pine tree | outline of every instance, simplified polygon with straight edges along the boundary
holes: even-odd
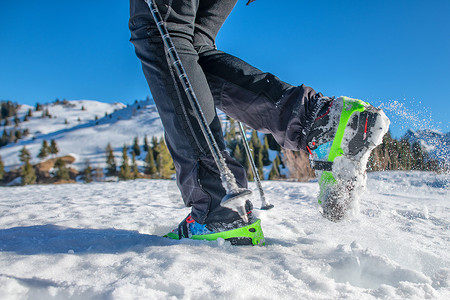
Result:
[[[228,146],[229,147],[233,147],[234,149],[233,141],[235,141],[236,137],[236,127],[235,120],[227,116],[227,118],[229,125],[226,129],[225,132],[225,140]]]
[[[36,175],[34,168],[28,160],[22,167],[21,170],[22,181],[21,184],[24,185],[33,184],[35,183],[37,178]]]
[[[91,168],[89,160],[86,160],[86,166],[83,172],[84,174],[84,181],[85,183],[89,183],[93,181],[92,174],[92,168]]]
[[[413,143],[412,148],[412,155],[414,160],[413,167],[414,170],[425,170],[426,163],[425,162],[425,155],[420,143],[421,142],[415,142]]]
[[[1,181],[4,177],[5,173],[4,165],[1,155],[0,158],[0,179]]]
[[[366,168],[367,168],[367,172],[370,172],[379,171],[380,166],[380,155],[379,155],[381,147],[380,146],[382,145],[380,145],[378,146],[372,150],[371,154],[370,154]]]
[[[52,155],[56,156],[56,155],[59,151],[58,147],[55,141],[55,140],[52,139],[50,145],[49,151]]]
[[[16,142],[20,139],[22,138],[22,131],[18,130],[16,130],[15,133],[15,142]]]
[[[15,129],[11,129],[13,130],[10,130],[8,137],[8,141],[7,142],[8,144],[11,143],[15,142]]]
[[[258,134],[256,130],[252,130],[250,142],[252,143],[255,148],[261,148],[262,145],[260,140],[258,136]]]
[[[264,138],[264,144],[262,150],[262,162],[264,166],[267,166],[271,164],[272,163],[269,158],[269,147],[267,135],[265,135]]]
[[[136,159],[136,155],[135,152],[132,152],[132,164],[131,168],[132,178],[135,179],[139,177],[139,172],[137,163]]]
[[[244,168],[246,169],[247,175],[247,179],[250,181],[254,181],[254,175],[253,170],[251,166],[250,159],[250,157],[247,157],[246,161],[245,159],[245,164]],[[249,143],[250,153],[254,153],[254,147],[252,142],[250,141]],[[254,157],[253,158],[254,160]]]
[[[259,155],[257,157],[257,161],[255,161],[256,166],[259,174],[260,179],[263,180],[264,180],[263,164],[262,155],[262,148],[259,149],[261,149]]]
[[[9,136],[5,128],[3,131],[3,133],[0,139],[0,147],[2,147],[8,144]]]
[[[252,136],[250,142],[251,147],[255,164],[256,167],[258,171],[258,173],[261,179],[265,178],[264,177],[263,172],[263,163],[262,146],[261,142],[258,136],[257,131],[253,130],[252,130]]]
[[[20,106],[16,103],[11,102],[13,101],[1,101],[0,107],[1,112],[0,119],[5,118],[7,118],[16,115],[19,107]]]
[[[31,164],[30,162],[31,156],[30,152],[27,150],[25,146],[21,149],[19,156],[20,160],[20,161],[24,163],[24,164],[21,168],[21,172],[20,172],[22,179],[22,185],[33,184],[36,182],[36,174],[34,168]]]
[[[66,163],[60,158],[58,158],[55,163],[54,166],[57,170],[56,174],[56,178],[59,180],[68,180],[70,179],[69,172],[66,166]]]
[[[268,179],[271,180],[276,180],[280,178],[279,162],[278,155],[277,158],[273,160],[271,171],[270,171]]]
[[[246,167],[247,180],[250,181],[252,181],[256,180],[254,178],[253,170],[252,170],[250,165]]]
[[[17,115],[17,113],[14,117],[14,122],[16,128],[20,123],[20,120]]]
[[[390,151],[391,147],[392,139],[390,132],[391,131],[388,131],[383,138],[383,141],[381,147],[381,161],[381,170],[390,170],[391,162]]]
[[[159,147],[159,143],[157,137],[153,136],[152,139],[152,148],[154,159],[156,160],[158,159],[159,151],[160,153]]]
[[[141,154],[140,145],[139,147],[138,137],[135,137],[134,139],[134,143],[132,148],[133,152],[136,156],[139,156]]]
[[[411,151],[411,146],[409,142],[405,139],[402,139],[399,144],[400,150],[399,157],[400,169],[403,170],[411,170],[413,159]]]
[[[46,140],[43,140],[41,148],[38,155],[38,158],[43,159],[45,159],[49,154],[50,149],[49,148],[48,144]]]
[[[163,138],[161,137],[159,144],[160,152],[158,156],[157,163],[157,164],[159,171],[160,177],[163,179],[170,179],[172,174],[174,174],[174,168],[173,161],[171,157],[166,144]]]
[[[231,139],[234,139],[236,135],[236,123],[234,119],[230,118],[229,121],[230,121],[230,125],[229,134]]]
[[[390,151],[392,165],[391,166],[391,170],[399,170],[400,168],[400,163],[399,158],[400,160],[399,142],[395,139],[393,139],[392,147],[391,152]]]
[[[235,159],[237,161],[242,164],[243,162],[244,156],[243,156],[241,151],[240,148],[239,144],[236,143],[236,145],[233,151],[233,156]]]
[[[52,117],[50,113],[49,112],[48,108],[46,108],[45,110],[44,108],[41,118],[46,118],[46,117],[50,118]]]
[[[153,152],[150,148],[145,158],[146,167],[145,168],[145,174],[149,175],[153,177],[156,173],[157,171],[153,154]]]
[[[148,152],[150,148],[148,142],[148,140],[147,135],[145,135],[144,140],[143,150],[146,152]]]
[[[40,111],[44,108],[42,106],[38,101],[35,106],[35,111]]]
[[[30,153],[25,146],[21,149],[19,156],[20,161],[26,163],[24,162],[29,162],[31,158],[31,154]]]
[[[158,162],[160,151],[161,153],[160,145],[157,138],[154,135],[152,138],[152,150],[154,159],[156,163],[157,174],[158,173],[160,172],[160,167],[158,163],[156,162]]]
[[[130,168],[128,160],[129,160],[127,152],[127,147],[126,143],[123,147],[122,152],[122,165],[120,166],[119,177],[120,178],[124,180],[128,180],[131,179],[131,168]]]
[[[114,155],[113,150],[113,149],[110,143],[108,143],[107,146],[106,150],[107,160],[106,159],[107,167],[107,174],[110,176],[114,176],[116,173],[117,166]]]

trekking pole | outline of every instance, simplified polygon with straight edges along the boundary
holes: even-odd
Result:
[[[274,207],[274,205],[269,203],[270,202],[266,200],[262,186],[258,171],[257,169],[250,150],[243,125],[241,122],[238,122],[243,141],[244,146],[247,156],[247,157],[250,162],[253,174],[258,188],[262,205],[261,208],[263,210],[268,210]]]
[[[247,213],[245,207],[246,201],[252,193],[251,190],[238,187],[235,177],[226,164],[225,160],[213,135],[196,96],[171,38],[159,12],[154,0],[145,0],[149,7],[152,15],[169,55],[170,60],[183,87],[200,127],[209,147],[216,164],[219,170],[222,184],[225,189],[226,194],[219,205],[229,208],[237,212],[244,221],[248,222]]]

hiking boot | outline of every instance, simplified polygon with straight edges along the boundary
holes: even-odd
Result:
[[[342,220],[365,186],[366,178],[366,166],[370,153],[377,145],[381,144],[383,136],[388,130],[390,122],[382,110],[360,100],[346,97],[340,97],[336,99],[324,97],[317,100],[316,116],[307,138],[307,148],[311,157],[311,167],[318,171],[320,191],[318,201],[322,208],[322,214],[327,218],[333,221]]]
[[[176,229],[164,236],[170,238],[180,240],[178,239],[187,238],[197,240],[207,240],[212,241],[221,238],[225,240],[230,241],[232,245],[264,245],[264,235],[262,231],[260,219],[256,218],[251,210],[252,206],[251,202],[247,201],[246,206],[248,222],[244,221],[237,213],[227,208],[219,207],[214,211],[209,214],[204,224],[197,223],[191,216],[190,214],[180,223]]]

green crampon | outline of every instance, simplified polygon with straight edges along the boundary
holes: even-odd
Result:
[[[226,231],[208,234],[200,235],[193,235],[188,238],[198,240],[204,240],[213,241],[221,238],[225,240],[229,240],[232,244],[237,245],[263,245],[265,244],[263,231],[262,231],[260,218],[257,221],[247,226],[242,227]],[[171,232],[163,236],[169,238],[178,240],[179,238],[178,233]]]
[[[336,159],[334,158],[344,155],[344,152],[341,146],[344,135],[345,129],[353,113],[357,111],[362,112],[366,110],[365,106],[367,103],[361,100],[357,99],[352,99],[347,97],[343,97],[343,105],[342,110],[340,116],[338,128],[331,146],[328,156],[328,161],[332,162]],[[319,186],[322,193],[326,186],[331,185],[336,183],[336,180],[333,175],[331,171],[323,171],[319,180]],[[323,195],[320,195],[318,200],[319,204],[322,204],[321,197]]]

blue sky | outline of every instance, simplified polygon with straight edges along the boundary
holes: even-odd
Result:
[[[408,129],[431,128],[445,132],[449,132],[450,86],[450,0],[388,0],[371,1],[349,0],[282,0],[258,0],[246,7],[246,0],[240,0],[219,34],[217,41],[218,48],[241,58],[261,69],[272,73],[294,85],[306,84],[329,96],[345,95],[365,100],[377,105],[382,105],[393,122],[392,131],[397,138]],[[129,1],[81,0],[76,2],[63,0],[29,1],[1,0],[0,8],[0,98],[26,104],[44,103],[57,99],[85,99],[129,103],[137,99],[144,99],[150,93],[129,39],[128,23]]]

